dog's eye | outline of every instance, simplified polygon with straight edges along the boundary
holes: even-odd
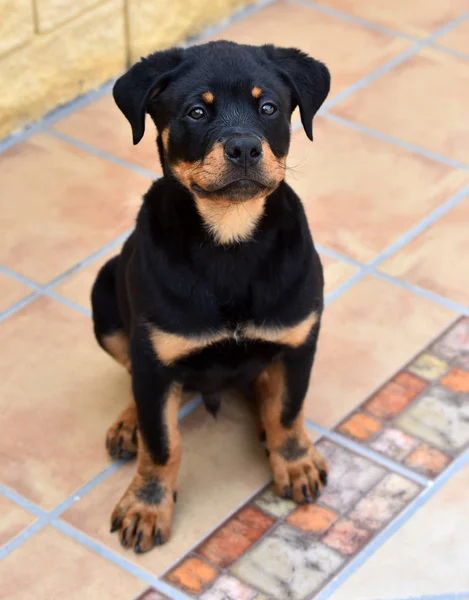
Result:
[[[196,120],[200,120],[206,116],[206,113],[204,109],[200,107],[195,107],[188,112],[188,116],[192,119]]]
[[[261,107],[261,112],[266,115],[270,115],[274,114],[277,110],[277,108],[274,104],[270,103],[264,103]]]

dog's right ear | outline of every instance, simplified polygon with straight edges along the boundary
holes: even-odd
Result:
[[[138,62],[117,80],[113,88],[113,96],[117,105],[131,125],[134,144],[138,144],[143,136],[145,129],[145,117],[148,105],[151,99],[163,90],[163,89],[176,74],[181,65],[184,50],[180,48],[174,48],[169,50],[154,53]]]

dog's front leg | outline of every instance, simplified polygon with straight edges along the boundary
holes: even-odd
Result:
[[[322,490],[327,480],[327,467],[323,458],[315,448],[309,437],[304,423],[303,404],[308,386],[315,348],[314,343],[289,351],[282,360],[271,365],[255,381],[256,396],[260,404],[260,417],[265,433],[276,493],[282,497],[293,499],[298,503],[312,502]]]
[[[144,552],[167,541],[170,536],[171,522],[176,494],[176,482],[181,459],[181,446],[178,425],[178,414],[182,393],[182,385],[172,381],[168,369],[159,363],[149,348],[144,346],[141,341],[131,342],[133,390],[138,413],[138,451],[137,472],[125,493],[113,511],[111,519],[111,532],[119,529],[121,542],[124,547],[133,547],[136,552]]]

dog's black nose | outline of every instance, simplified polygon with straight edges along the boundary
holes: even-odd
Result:
[[[247,135],[243,136],[239,135],[235,135],[226,140],[224,147],[225,156],[234,163],[245,168],[255,165],[260,159],[262,155],[262,144],[260,139],[253,135]]]

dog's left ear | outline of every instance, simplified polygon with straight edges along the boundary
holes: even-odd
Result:
[[[148,106],[152,98],[161,92],[164,88],[177,74],[181,67],[184,49],[174,48],[164,51],[160,51],[143,58],[118,79],[113,88],[113,96],[116,103],[131,125],[134,144],[138,144],[143,136],[145,128],[145,117]]]
[[[312,127],[313,117],[326,99],[330,89],[330,74],[328,69],[323,63],[312,58],[300,50],[293,48],[280,48],[267,44],[264,48],[269,58],[276,66],[278,71],[291,90],[293,99],[292,111],[299,105],[301,120],[305,131],[309,139],[313,140]]]

